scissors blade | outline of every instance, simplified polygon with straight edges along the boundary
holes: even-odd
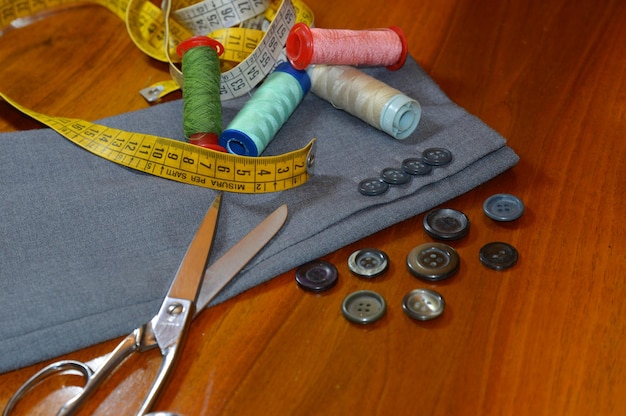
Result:
[[[211,247],[213,242],[221,203],[222,194],[220,193],[215,199],[211,206],[208,210],[193,239],[189,246],[187,251],[167,294],[167,298],[174,298],[190,300],[191,302],[195,302],[203,277]]]
[[[196,304],[197,306],[194,317],[198,315],[209,303],[229,282],[275,235],[280,230],[287,218],[288,210],[286,205],[281,205],[272,213],[208,268],[205,273],[203,283]]]

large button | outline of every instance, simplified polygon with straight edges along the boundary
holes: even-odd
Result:
[[[336,267],[332,264],[323,260],[314,260],[298,267],[296,271],[295,280],[300,287],[305,290],[315,292],[321,292],[332,288],[338,282],[338,273]]]
[[[468,217],[463,212],[448,208],[431,210],[423,219],[423,228],[428,235],[436,239],[452,241],[459,239],[465,236],[469,232],[470,224]]]
[[[490,268],[496,270],[505,270],[515,265],[518,260],[518,252],[512,245],[502,242],[493,242],[485,245],[480,249],[479,256],[481,263]]]
[[[448,245],[442,243],[430,242],[418,246],[412,249],[407,256],[407,265],[411,273],[416,277],[430,281],[437,281],[445,279],[451,276],[457,272],[460,264],[460,259],[455,249]]]
[[[427,289],[415,289],[404,296],[402,303],[403,310],[411,318],[422,321],[430,320],[438,317],[443,313],[445,306],[445,301],[441,294],[433,290]]]
[[[380,195],[386,192],[389,188],[389,184],[380,178],[369,178],[361,181],[358,186],[358,189],[361,194],[368,196],[375,196]]]
[[[411,175],[416,175],[414,176],[422,175],[426,175],[432,172],[433,167],[429,164],[425,163],[421,157],[417,157],[413,158],[408,158],[402,161],[402,167],[403,171]]]
[[[502,193],[493,195],[486,199],[483,205],[483,212],[490,218],[497,221],[512,221],[521,217],[524,212],[524,204],[519,198],[513,195]]]
[[[352,253],[348,260],[348,267],[353,273],[361,277],[372,278],[380,275],[388,269],[389,261],[387,254],[380,250],[371,248],[367,248],[358,250]]]
[[[342,303],[342,315],[349,321],[360,324],[368,324],[377,321],[383,317],[386,311],[386,303],[383,297],[379,294],[373,291],[365,290],[354,292],[347,296]]]
[[[448,164],[452,161],[453,157],[451,152],[447,149],[443,148],[428,148],[423,151],[422,154],[423,161],[428,164],[434,166],[443,166]]]
[[[410,175],[401,169],[389,167],[382,170],[380,174],[382,180],[391,185],[400,185],[408,183],[411,179]]]

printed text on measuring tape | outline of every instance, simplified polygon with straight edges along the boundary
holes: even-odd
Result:
[[[246,157],[213,151],[175,140],[139,133],[132,133],[77,119],[51,117],[28,110],[1,93],[0,97],[19,110],[48,126],[79,146],[94,154],[121,165],[138,171],[184,183],[210,188],[242,193],[266,193],[286,190],[301,185],[308,180],[314,161],[314,139],[301,149],[278,156],[256,157]]]

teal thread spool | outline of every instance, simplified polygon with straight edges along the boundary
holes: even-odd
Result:
[[[205,36],[193,36],[178,45],[177,52],[182,59],[183,84],[182,88],[183,96],[183,126],[184,134],[190,143],[217,151],[226,152],[218,143],[222,127],[222,109],[220,95],[220,66],[218,56],[223,53],[224,48],[220,42]]]
[[[306,71],[297,70],[287,62],[278,65],[275,69],[263,82],[250,99],[221,134],[219,143],[231,153],[248,156],[258,156],[264,150],[297,107],[310,88],[310,80]]]

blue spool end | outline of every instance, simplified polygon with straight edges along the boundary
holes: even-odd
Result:
[[[259,155],[259,151],[254,141],[245,133],[239,130],[233,129],[226,129],[221,133],[219,141],[221,146],[225,147],[229,153],[245,156],[255,157]]]

